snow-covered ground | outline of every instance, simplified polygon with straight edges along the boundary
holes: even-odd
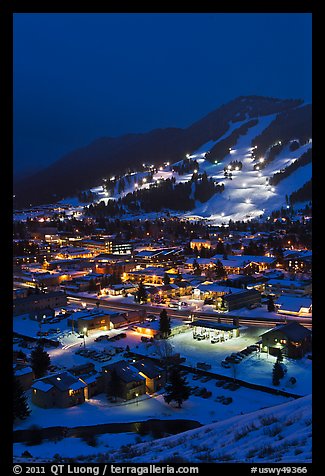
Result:
[[[148,462],[190,462],[194,462],[269,463],[273,462],[290,463],[299,463],[303,465],[312,461],[312,431],[311,427],[312,399],[310,395],[300,399],[243,416],[239,416],[176,435],[148,443],[132,446],[128,453],[120,451],[114,452],[109,455],[111,461],[121,461],[131,463]]]
[[[238,414],[246,413],[288,401],[292,398],[267,393],[243,387],[235,391],[216,386],[216,379],[211,379],[207,382],[193,379],[193,374],[188,372],[187,381],[193,387],[203,387],[212,392],[211,397],[204,399],[199,396],[191,395],[180,409],[165,403],[162,393],[153,396],[145,395],[138,397],[138,401],[133,400],[123,403],[109,403],[105,394],[98,395],[80,405],[64,409],[44,409],[31,404],[31,391],[28,392],[29,404],[32,411],[30,417],[20,423],[15,425],[14,429],[25,429],[34,424],[44,427],[56,426],[60,423],[68,427],[94,425],[104,423],[112,423],[142,421],[150,419],[185,419],[194,420],[204,424],[222,420]],[[234,398],[230,405],[222,405],[214,400],[221,395]]]
[[[282,399],[278,396],[274,402],[263,400],[264,406],[259,408],[257,402],[252,402],[248,389],[231,391],[214,387],[214,399],[204,400],[204,409],[209,418],[206,424],[199,428],[161,439],[153,440],[149,436],[141,437],[128,433],[98,435],[96,448],[92,448],[79,438],[66,438],[58,442],[45,441],[37,446],[27,446],[21,443],[14,444],[14,462],[25,461],[20,456],[26,449],[34,458],[28,461],[50,461],[56,453],[63,457],[73,457],[78,461],[126,462],[131,463],[148,462],[230,462],[234,463],[243,462],[249,463],[256,462],[263,463],[280,462],[305,464],[312,461],[312,400],[311,395],[294,400]],[[193,418],[190,401],[196,399],[200,401],[200,397],[190,397],[190,400],[184,403],[182,409],[176,409],[161,402],[166,407],[165,412],[188,413]],[[215,401],[215,394],[233,397],[233,401],[229,406]],[[244,412],[232,412],[240,400],[240,408],[246,408]],[[140,401],[138,405],[132,404],[133,408],[140,409],[145,402]],[[198,406],[202,415],[202,399]],[[87,404],[75,409],[80,412]]]

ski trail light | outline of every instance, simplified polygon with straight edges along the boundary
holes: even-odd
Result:
[[[138,187],[138,183],[135,183],[134,186],[136,189]]]
[[[159,170],[162,171],[163,169],[162,165],[161,167],[160,165]]]
[[[189,159],[190,157],[190,155],[188,154],[186,154],[186,158]]]
[[[232,170],[232,167],[230,165],[226,168],[228,168],[228,170]]]
[[[147,179],[145,178],[143,178],[143,183],[146,183],[147,181]]]
[[[262,173],[260,171],[258,174],[258,177],[262,177]]]
[[[251,201],[248,197],[245,201],[246,204],[250,204],[251,202]]]
[[[275,188],[273,186],[271,189],[271,192],[275,192]]]
[[[198,173],[198,170],[196,169],[194,169],[193,173],[196,174]]]
[[[260,163],[263,163],[265,160],[262,156],[259,160]]]
[[[236,169],[234,170],[239,171],[239,167],[238,166],[234,168]]]
[[[259,170],[259,166],[256,166],[256,170]]]
[[[223,212],[222,211],[221,216],[225,216],[225,213]]]
[[[169,166],[170,164],[170,162],[167,162],[166,165]]]
[[[242,185],[243,187],[247,187],[245,186],[248,184],[244,183]]]

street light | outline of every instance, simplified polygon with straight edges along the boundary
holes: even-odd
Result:
[[[85,337],[87,334],[87,329],[85,326],[83,329],[83,335],[84,347],[86,347]]]
[[[137,407],[138,405],[138,398],[139,394],[137,393],[135,393],[136,401]]]

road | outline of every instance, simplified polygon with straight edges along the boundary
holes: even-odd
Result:
[[[261,317],[257,319],[253,317],[250,319],[245,318],[232,314],[212,313],[200,311],[192,311],[187,309],[181,310],[170,308],[166,308],[168,311],[168,315],[171,317],[188,320],[192,314],[197,318],[210,319],[216,322],[219,318],[221,322],[232,323],[234,318],[239,318],[239,325],[250,326],[262,326],[273,327],[277,324],[285,322],[284,317],[282,321]],[[148,314],[159,315],[163,308],[162,307],[133,303],[109,302],[100,299],[100,308],[114,309],[122,311],[127,311],[139,309],[146,309]],[[68,295],[68,303],[83,303],[95,305],[98,299],[93,297],[79,297]],[[299,323],[312,330],[312,325],[311,318],[300,318]],[[297,320],[288,316],[286,318],[287,323]]]

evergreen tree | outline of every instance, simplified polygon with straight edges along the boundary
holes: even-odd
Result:
[[[17,419],[24,420],[30,415],[31,411],[28,406],[27,399],[27,398],[20,383],[17,378],[14,378],[13,393],[13,417],[15,422]]]
[[[48,353],[44,350],[41,344],[38,344],[36,348],[31,352],[31,366],[35,375],[35,379],[43,377],[46,373],[51,363],[50,357]]]
[[[193,264],[193,271],[194,275],[201,275],[201,269],[196,259],[194,259]]]
[[[284,372],[282,367],[281,364],[278,359],[277,360],[274,365],[272,375],[272,381],[273,385],[278,386],[280,383],[280,379],[284,377]]]
[[[190,395],[190,387],[189,387],[185,377],[181,373],[180,369],[177,367],[173,367],[170,372],[169,378],[169,382],[167,383],[165,388],[166,392],[164,399],[169,405],[171,401],[175,401],[178,405],[178,408],[181,408],[183,402],[187,400]]]
[[[216,254],[220,254],[223,255],[225,251],[224,243],[221,241],[219,239],[215,250]]]
[[[273,299],[273,298],[270,294],[268,297],[267,308],[268,312],[275,312],[275,305]]]
[[[170,278],[168,274],[169,273],[165,273],[163,279],[164,286],[165,285],[169,285],[170,283]]]
[[[170,318],[168,317],[166,309],[163,309],[160,314],[159,327],[159,329],[164,339],[168,338],[171,332],[170,322]]]
[[[117,373],[116,369],[113,369],[110,374],[110,379],[108,391],[107,397],[112,396],[115,398],[115,402],[116,400],[120,395],[121,386],[119,377]]]
[[[147,292],[144,285],[143,286],[143,282],[141,281],[138,286],[138,289],[136,293],[136,300],[138,303],[142,303],[147,301]]]
[[[227,274],[225,269],[221,261],[219,260],[218,259],[215,265],[215,270],[216,278],[222,278],[226,276]]]
[[[97,289],[96,283],[94,279],[92,277],[89,281],[88,290],[91,291],[96,291]]]

